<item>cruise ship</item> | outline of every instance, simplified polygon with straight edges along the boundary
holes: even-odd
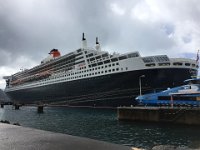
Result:
[[[29,103],[59,104],[71,106],[109,107],[126,106],[134,105],[137,103],[132,99],[140,94],[144,94],[149,92],[162,90],[167,88],[181,85],[183,81],[194,76],[197,76],[198,70],[198,61],[196,60],[185,58],[170,58],[166,55],[147,56],[143,57],[137,51],[124,54],[115,53],[111,54],[102,50],[97,37],[96,39],[96,44],[94,48],[88,47],[86,39],[83,32],[82,43],[82,47],[65,55],[61,56],[59,49],[52,49],[49,54],[48,57],[42,60],[40,64],[30,69],[26,69],[9,76],[5,76],[6,84],[5,92],[12,99],[14,103],[18,103],[25,104]]]

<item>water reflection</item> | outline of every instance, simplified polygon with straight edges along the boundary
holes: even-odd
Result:
[[[37,114],[37,107],[21,107],[20,110],[12,110],[11,106],[7,106],[3,109],[0,109],[0,120],[8,120],[12,123],[15,122],[19,122],[23,126],[63,133],[95,139],[106,141],[114,143],[145,148],[149,148],[155,145],[161,144],[184,145],[188,145],[192,141],[200,140],[200,131],[198,126],[188,126],[169,124],[164,124],[141,122],[130,122],[118,121],[117,118],[116,110],[103,109],[83,108],[66,108],[46,107],[43,114]]]

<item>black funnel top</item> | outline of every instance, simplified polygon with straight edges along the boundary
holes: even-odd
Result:
[[[82,37],[82,41],[86,40],[83,32]]]
[[[99,44],[98,39],[98,37],[96,37],[96,44]]]

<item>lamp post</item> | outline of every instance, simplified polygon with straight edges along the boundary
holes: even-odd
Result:
[[[141,97],[142,93],[142,88],[141,85],[142,87],[141,82],[141,78],[144,78],[145,76],[146,75],[143,75],[139,76],[139,82],[140,94]]]

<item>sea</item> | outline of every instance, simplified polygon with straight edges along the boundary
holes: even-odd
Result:
[[[117,118],[117,109],[84,108],[70,107],[44,107],[44,113],[37,113],[37,107],[31,106],[23,106],[18,110],[14,110],[13,107],[8,105],[3,108],[0,108],[0,120],[7,120],[11,123],[19,123],[21,126],[62,133],[76,136],[85,137],[98,140],[129,146],[133,146],[135,147],[149,149],[156,145],[166,145],[187,146],[196,141],[200,141],[200,130],[199,126],[194,126],[184,125],[156,123],[143,122],[139,122],[119,121]]]

